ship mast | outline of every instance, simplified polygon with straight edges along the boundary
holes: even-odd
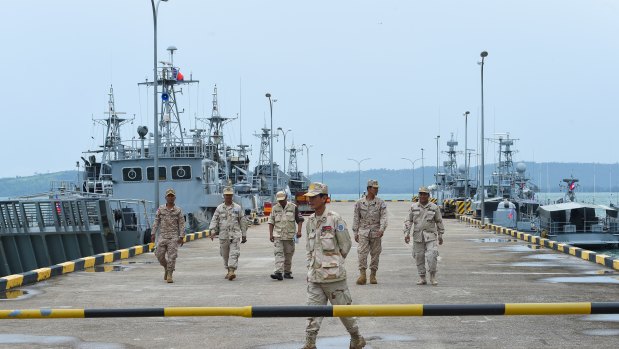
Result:
[[[178,49],[174,46],[170,46],[166,49],[169,51],[169,61],[159,61],[161,65],[158,70],[158,79],[155,83],[147,81],[139,84],[140,85],[154,86],[156,88],[161,87],[158,121],[159,132],[161,139],[161,146],[159,150],[161,156],[175,157],[181,155],[176,153],[180,148],[177,146],[184,146],[186,137],[185,131],[182,127],[180,116],[185,110],[178,110],[177,99],[177,95],[183,93],[183,89],[178,86],[200,83],[198,80],[185,80],[178,67],[174,66],[173,59],[174,52]]]
[[[108,110],[103,113],[109,115],[104,119],[94,119],[93,121],[102,125],[106,128],[106,134],[102,148],[102,157],[101,162],[103,166],[99,174],[98,180],[111,179],[111,173],[109,163],[112,160],[116,160],[123,157],[123,148],[121,142],[120,127],[125,124],[133,121],[133,118],[128,119],[119,117],[119,115],[127,114],[124,112],[120,112],[116,111],[115,104],[113,87],[111,84],[108,94]]]

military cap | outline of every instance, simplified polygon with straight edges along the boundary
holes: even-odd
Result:
[[[431,194],[430,193],[430,191],[427,187],[423,186],[421,187],[420,187],[418,192],[421,193]]]
[[[233,188],[228,186],[224,188],[223,193],[225,195],[234,195],[234,191]]]
[[[284,191],[281,191],[277,192],[276,196],[276,200],[280,201],[281,200],[285,200],[287,196],[287,195]]]
[[[367,183],[367,187],[370,187],[379,188],[379,185],[377,180],[370,179]]]
[[[309,185],[308,191],[304,196],[312,197],[321,194],[328,194],[328,186],[325,184],[318,182],[314,182]]]
[[[165,193],[165,196],[169,196],[170,195],[175,196],[175,190],[171,188],[168,188]]]

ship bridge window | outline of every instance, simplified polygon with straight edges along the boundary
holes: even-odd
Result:
[[[171,175],[173,180],[190,180],[191,178],[191,166],[187,165],[183,165],[181,166],[172,166],[171,169]]]
[[[138,167],[127,167],[129,168],[124,168],[122,169],[123,181],[128,182],[137,182],[142,181],[142,168]]]
[[[164,166],[159,166],[159,180],[165,180],[167,179],[166,172],[166,167]],[[154,167],[150,166],[152,167],[147,167],[147,180],[151,181],[154,180]]]

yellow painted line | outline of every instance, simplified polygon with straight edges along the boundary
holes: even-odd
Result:
[[[75,263],[73,262],[62,262],[64,263],[60,263],[57,265],[61,265],[63,269],[62,268],[62,272],[63,274],[73,272],[75,269]]]
[[[581,258],[587,260],[589,260],[590,251],[586,250],[583,250],[581,253]]]
[[[580,314],[591,314],[591,303],[582,302],[583,303],[531,303],[511,304],[509,303],[505,304],[505,315],[537,315]]]
[[[549,248],[553,248],[554,249],[555,242],[551,240],[548,240],[548,242]]]
[[[84,268],[87,268],[94,267],[96,260],[96,258],[92,256],[88,256],[90,257],[85,257],[83,258],[84,262]]]
[[[184,307],[164,308],[164,316],[168,317],[169,316],[233,316],[252,317],[252,310],[251,306],[246,306],[242,307]]]
[[[23,275],[16,274],[14,275],[9,275],[2,278],[7,281],[6,285],[6,289],[8,289],[16,287],[21,286],[23,281]]]
[[[113,253],[111,252],[107,252],[109,253],[105,253],[101,254],[104,256],[104,263],[109,263],[114,261],[113,258]]]
[[[557,250],[561,252],[564,252],[564,247],[565,249],[566,245],[562,243],[559,243],[557,246]]]
[[[129,250],[127,249],[123,249],[121,250],[120,251],[120,259],[125,259],[129,258]]]
[[[138,246],[135,246],[135,255],[143,254],[145,252],[143,252],[144,250],[142,245]]]
[[[340,317],[363,316],[423,316],[423,304],[412,304],[408,305],[404,304],[397,305],[396,303],[392,305],[333,305],[333,317]]]
[[[605,259],[610,257],[607,255],[600,254],[596,255],[596,263],[604,265],[605,263]]]
[[[613,260],[613,269],[618,270],[619,270],[619,260]]]
[[[51,277],[51,268],[39,268],[32,271],[37,273],[37,281],[40,281],[48,279]]]
[[[84,309],[24,309],[22,310],[0,310],[0,319],[19,319],[52,318],[84,318]]]

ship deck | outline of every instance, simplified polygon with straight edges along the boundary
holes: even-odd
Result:
[[[411,246],[403,243],[402,226],[410,203],[389,202],[389,225],[384,239],[377,285],[356,285],[357,271],[356,243],[347,260],[348,282],[354,304],[457,304],[543,302],[617,302],[619,293],[619,275],[612,269],[487,230],[482,230],[454,219],[446,220],[445,244],[440,247],[439,286],[416,286],[416,270],[411,254]],[[180,248],[174,284],[167,284],[162,279],[162,270],[151,252],[96,268],[104,272],[75,272],[10,291],[22,296],[0,301],[0,309],[65,308],[140,308],[163,307],[271,305],[304,305],[306,300],[305,263],[305,237],[299,242],[293,262],[293,280],[276,281],[269,278],[273,268],[272,244],[268,240],[268,224],[250,227],[247,244],[242,245],[237,279],[232,282],[226,280],[217,242],[203,239],[193,241]],[[124,318],[0,320],[0,348],[299,348],[303,343],[306,318],[169,317],[165,318]],[[616,347],[619,330],[619,315],[394,317],[384,318],[359,318],[360,330],[369,342],[367,348],[448,348]],[[338,319],[325,318],[319,335],[318,348],[342,348],[348,345],[347,333]],[[351,226],[353,203],[331,203],[329,208],[340,213]]]

